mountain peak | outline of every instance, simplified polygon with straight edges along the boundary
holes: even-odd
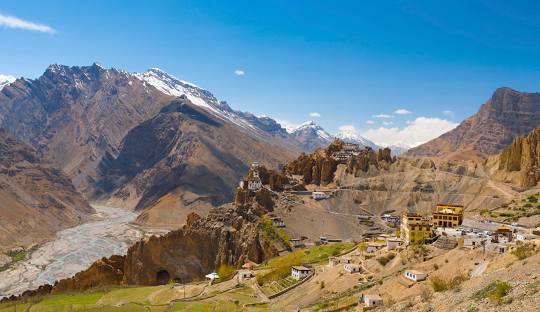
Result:
[[[0,90],[2,90],[6,85],[10,84],[16,80],[15,76],[7,75],[0,74]]]

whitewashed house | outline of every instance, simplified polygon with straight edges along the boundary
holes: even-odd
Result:
[[[425,280],[427,278],[427,274],[423,272],[415,270],[406,270],[404,274],[404,275],[406,278],[415,282],[417,282]]]
[[[293,266],[291,269],[291,275],[294,279],[298,280],[302,279],[306,277],[311,273],[311,269],[308,268],[303,266]]]
[[[360,297],[360,303],[367,307],[373,307],[382,306],[383,304],[383,299],[378,295],[368,295],[362,294]]]
[[[357,273],[361,272],[361,266],[357,264],[349,263],[348,264],[344,264],[344,270],[350,273]]]
[[[516,240],[521,241],[525,241],[532,240],[536,238],[537,238],[537,236],[525,233],[518,233],[516,236]]]

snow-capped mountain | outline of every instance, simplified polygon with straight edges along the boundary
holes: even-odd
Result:
[[[299,142],[300,146],[303,150],[310,151],[320,147],[324,147],[328,145],[334,138],[320,126],[313,121],[308,121],[289,131],[289,132],[294,139]]]
[[[354,128],[349,129],[346,127],[342,127],[339,131],[335,136],[337,138],[342,140],[346,142],[358,144],[362,147],[369,147],[375,150],[381,147],[378,145],[366,138],[365,138],[358,133]]]
[[[4,86],[5,86],[15,81],[16,79],[15,77],[8,75],[6,75],[0,74],[0,90],[2,90]]]
[[[257,116],[248,112],[234,111],[225,101],[221,101],[210,92],[192,83],[175,77],[158,68],[152,68],[143,73],[134,73],[135,77],[166,94],[177,97],[184,95],[194,104],[204,109],[218,118],[232,123],[255,135],[268,135],[282,139],[290,144],[298,147],[305,151],[312,151],[317,148],[322,147],[326,147],[333,139],[338,138],[348,142],[359,144],[362,147],[370,147],[374,149],[381,147],[358,134],[356,130],[352,129],[341,129],[335,136],[329,133],[313,121],[308,121],[298,126],[294,127],[283,122],[279,122],[267,116]],[[397,155],[404,151],[406,148],[397,146],[392,148],[394,154],[394,148]]]
[[[219,118],[233,123],[249,131],[259,129],[249,122],[238,112],[231,109],[225,101],[220,101],[210,92],[197,86],[194,84],[177,78],[158,68],[152,68],[143,73],[137,73],[133,75],[149,84],[166,94],[178,97],[185,94],[189,100],[194,104],[206,110]]]

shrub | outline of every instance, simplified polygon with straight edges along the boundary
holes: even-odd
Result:
[[[502,298],[506,296],[511,290],[512,286],[506,282],[496,281],[491,283],[487,286],[473,294],[473,298],[478,300],[488,298],[493,301],[500,302]]]
[[[534,195],[532,195],[527,198],[529,202],[533,202],[534,203],[538,202],[538,198]]]
[[[233,266],[226,264],[222,264],[218,267],[217,272],[221,280],[226,279],[233,275],[236,271],[236,268]]]
[[[468,276],[464,274],[460,274],[455,276],[448,279],[445,279],[439,276],[435,276],[431,278],[431,282],[433,290],[436,292],[440,292],[459,288],[460,284],[467,280],[468,280]]]
[[[422,300],[426,302],[431,300],[432,296],[432,293],[427,290],[424,290],[421,295]]]
[[[282,243],[287,246],[290,246],[290,240],[288,235],[286,231],[282,229],[278,228],[274,226],[272,221],[268,215],[264,215],[260,220],[260,225],[263,231],[264,235],[268,238],[273,241],[278,241]]]
[[[519,260],[522,260],[527,258],[537,253],[539,251],[533,243],[525,243],[523,244],[518,244],[514,250],[513,249],[512,254],[516,256]]]
[[[384,266],[393,259],[394,259],[396,255],[394,253],[390,253],[385,256],[383,256],[376,258],[377,261],[383,266]]]

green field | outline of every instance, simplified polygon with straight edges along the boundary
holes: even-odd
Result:
[[[261,285],[284,279],[290,274],[291,267],[297,265],[319,263],[327,261],[330,256],[338,255],[355,247],[354,243],[337,243],[335,244],[323,245],[295,251],[283,256],[277,257],[271,259],[260,268],[268,269],[263,273],[257,275],[257,282]]]
[[[206,283],[197,283],[184,286],[167,285],[140,287],[115,287],[95,289],[77,293],[68,293],[48,295],[43,297],[35,297],[23,302],[0,304],[0,312],[10,312],[25,311],[34,312],[79,311],[147,311],[157,312],[176,311],[269,311],[269,306],[265,304],[260,304],[251,287],[244,286],[232,287],[223,291],[207,289],[204,295],[196,301],[180,301],[185,297],[199,295],[206,287]],[[292,265],[326,262],[329,256],[340,254],[355,247],[354,243],[338,243],[294,251],[286,255],[271,259],[262,266],[262,277],[271,280],[276,279],[274,286],[283,289],[294,283],[288,278]],[[280,274],[284,277],[279,278]]]

